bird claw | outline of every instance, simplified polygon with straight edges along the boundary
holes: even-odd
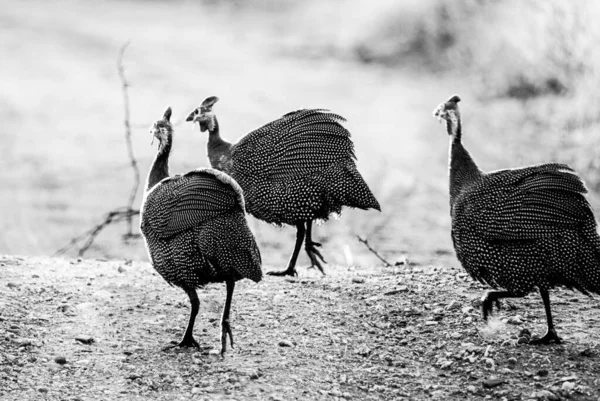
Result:
[[[266,273],[267,275],[274,276],[289,276],[296,277],[299,275],[298,274],[295,268],[287,268],[286,270],[280,271],[271,271]]]
[[[221,353],[221,357],[224,357],[226,352],[227,346],[227,337],[229,337],[230,343],[232,350],[234,347],[234,342],[232,333],[230,325],[228,320],[224,320],[222,323],[222,331],[221,340],[222,346]]]
[[[553,328],[549,330],[548,330],[546,334],[542,337],[538,339],[531,339],[528,343],[532,345],[549,344],[553,342],[557,344],[561,344],[562,340],[558,336],[555,330]]]
[[[325,274],[323,266],[321,262],[327,263],[321,253],[316,247],[322,247],[322,244],[315,242],[310,242],[305,245],[305,250],[309,257],[311,261],[311,268],[317,267],[321,272],[321,273]]]
[[[181,347],[186,347],[199,349],[201,347],[200,346],[196,340],[191,335],[189,336],[184,336],[184,338],[178,343],[175,341],[172,342],[172,345],[166,346],[161,350],[166,351],[172,349],[176,347],[183,348]]]

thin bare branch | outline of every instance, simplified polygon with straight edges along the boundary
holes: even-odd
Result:
[[[368,241],[368,239],[364,239],[358,235],[356,235],[357,239],[367,247],[367,249],[383,262],[386,267],[391,267],[394,265],[390,263],[385,259],[375,250],[371,247]]]
[[[134,172],[134,183],[129,198],[127,206],[115,209],[108,212],[102,222],[69,241],[66,245],[56,251],[54,255],[62,255],[74,247],[79,246],[78,255],[81,256],[88,250],[102,230],[111,224],[126,221],[128,226],[128,231],[123,237],[124,241],[135,238],[139,238],[141,235],[133,233],[133,218],[141,213],[133,207],[140,183],[140,173],[137,161],[133,149],[131,137],[131,131],[129,97],[128,90],[129,84],[126,78],[123,62],[123,57],[130,42],[126,42],[120,49],[117,58],[116,64],[122,87],[124,106],[124,115],[125,137],[130,162],[129,163]]]
[[[126,77],[123,62],[123,58],[126,50],[130,43],[131,42],[126,42],[121,48],[118,54],[117,61],[117,69],[122,85],[124,108],[124,115],[125,137],[131,166],[134,172],[134,183],[129,197],[128,206],[129,211],[133,211],[133,206],[140,184],[140,172],[133,148],[131,137],[130,110],[128,89],[129,83]],[[133,224],[132,220],[133,214],[129,213],[127,219],[128,231],[125,237],[128,238],[134,237],[133,230]]]
[[[78,247],[78,256],[83,256],[92,244],[95,239],[100,233],[105,228],[110,224],[119,222],[124,220],[128,220],[135,216],[139,215],[139,210],[133,210],[127,207],[112,210],[106,214],[104,220],[99,224],[88,230],[79,236],[72,239],[64,246],[56,251],[53,256],[58,256],[64,254],[71,249],[82,243],[84,244]]]

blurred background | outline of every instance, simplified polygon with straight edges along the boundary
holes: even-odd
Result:
[[[115,61],[122,44],[131,41],[122,62],[129,82],[133,148],[143,179],[134,206],[139,208],[144,180],[157,146],[150,146],[149,126],[170,104],[176,124],[171,174],[206,166],[206,135],[182,120],[205,98],[214,94],[222,100],[214,107],[224,137],[232,141],[287,112],[303,107],[328,108],[346,117],[355,142],[360,170],[381,204],[384,213],[346,210],[339,221],[333,220],[315,230],[316,240],[324,242],[326,260],[338,264],[375,264],[379,262],[354,236],[365,236],[391,263],[403,257],[420,262],[451,252],[447,180],[447,136],[430,112],[453,93],[461,94],[465,144],[483,171],[550,161],[571,163],[589,184],[592,204],[599,211],[600,46],[600,3],[595,1],[471,0],[350,0],[58,1],[0,1],[0,115],[3,125],[0,135],[0,254],[50,255],[74,237],[101,222],[107,211],[126,205],[134,179],[125,145],[123,95]],[[292,251],[295,229],[288,227],[281,229],[249,218],[267,266],[282,266]],[[126,227],[122,222],[101,232],[85,257],[147,259],[142,240],[122,242]],[[301,265],[309,262],[302,253]]]

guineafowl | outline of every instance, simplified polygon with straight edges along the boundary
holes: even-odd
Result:
[[[596,231],[597,225],[590,205],[584,195],[587,191],[584,182],[569,166],[562,164],[548,164],[484,173],[477,166],[461,142],[462,124],[458,104],[460,98],[455,95],[436,109],[434,115],[445,122],[450,141],[449,166],[449,185],[452,228],[451,234],[457,257],[462,265],[473,278],[500,291],[489,291],[482,299],[484,320],[491,313],[494,301],[498,307],[500,298],[522,297],[537,288],[543,300],[547,319],[547,333],[531,343],[544,344],[560,341],[553,324],[548,290],[558,286],[576,289],[587,295],[600,292],[600,238]]]
[[[243,192],[238,184],[230,177],[222,172],[212,169],[197,169],[182,175],[169,176],[168,158],[171,149],[173,132],[170,120],[171,108],[165,111],[163,119],[156,121],[151,128],[152,135],[160,141],[158,151],[149,172],[141,210],[141,229],[153,267],[170,284],[181,288],[188,294],[191,304],[191,312],[187,328],[179,346],[199,347],[193,336],[193,326],[200,306],[196,289],[212,282],[226,282],[227,295],[222,317],[221,354],[226,352],[227,334],[233,348],[233,337],[229,321],[230,309],[235,282],[245,277],[258,283],[262,277],[260,252],[246,222]]]
[[[208,157],[212,167],[225,172],[233,177],[243,189],[248,212],[258,219],[277,225],[288,224],[296,227],[297,232],[294,250],[285,270],[266,273],[272,275],[298,275],[295,266],[302,244],[305,240],[305,250],[311,261],[311,267],[316,267],[324,274],[322,262],[326,263],[319,249],[322,245],[312,240],[312,224],[314,220],[326,221],[332,213],[340,214],[343,206],[356,208],[381,210],[379,204],[356,168],[354,146],[348,130],[341,125],[345,120],[339,115],[321,109],[304,109],[291,112],[242,137],[238,142],[231,144],[221,138],[217,119],[211,108],[219,99],[213,96],[208,98],[188,116],[187,121],[198,122],[202,132],[208,131]]]

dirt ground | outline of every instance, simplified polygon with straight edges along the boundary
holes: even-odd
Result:
[[[224,284],[216,284],[199,291],[201,306],[194,333],[202,349],[162,350],[171,340],[179,339],[187,323],[189,303],[182,290],[168,286],[146,262],[0,257],[0,400],[190,399],[205,400],[396,399],[600,400],[600,302],[566,290],[553,291],[551,298],[559,334],[565,340],[562,345],[540,346],[517,345],[517,335],[523,327],[542,335],[546,325],[541,300],[535,293],[525,299],[508,301],[492,323],[483,325],[478,302],[484,288],[467,277],[452,254],[429,255],[428,260],[414,261],[393,268],[329,266],[327,277],[301,268],[299,279],[284,279],[267,276],[262,283],[240,282],[235,292],[231,318],[236,347],[223,358],[219,357],[219,318],[225,295]]]

